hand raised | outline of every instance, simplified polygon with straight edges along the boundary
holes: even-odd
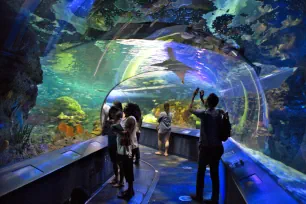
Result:
[[[204,96],[204,90],[201,90],[200,93],[200,98],[203,98]]]
[[[193,96],[194,97],[198,94],[199,90],[199,88],[198,88],[194,91]]]

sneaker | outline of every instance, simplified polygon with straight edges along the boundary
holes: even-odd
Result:
[[[116,183],[113,185],[111,185],[115,188],[119,188],[124,187],[124,183]]]
[[[137,160],[133,163],[136,165],[139,165],[140,164],[139,160]]]
[[[156,155],[161,155],[163,154],[159,151],[155,152]]]
[[[193,200],[202,202],[200,201],[203,201],[203,197],[200,197],[195,194],[191,194],[190,196],[192,199]]]

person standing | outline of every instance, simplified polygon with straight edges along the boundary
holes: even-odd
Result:
[[[142,123],[142,118],[140,115],[140,119],[137,123],[137,129],[136,134],[138,146],[137,148],[133,149],[132,156],[134,160],[134,156],[135,157],[135,161],[134,163],[135,165],[139,165],[140,158],[140,154],[139,143],[141,131]]]
[[[200,98],[203,103],[207,106],[207,110],[193,110],[194,97],[198,94],[199,89],[196,89],[193,94],[191,103],[189,107],[189,111],[196,116],[201,119],[201,123],[199,143],[198,163],[198,167],[196,185],[196,194],[192,194],[191,198],[198,201],[203,201],[204,180],[206,168],[208,164],[210,167],[210,175],[212,182],[212,193],[211,200],[204,201],[207,203],[218,203],[219,199],[219,163],[224,150],[220,136],[220,127],[221,113],[224,113],[224,111],[215,109],[218,104],[219,100],[217,95],[213,93],[209,95],[206,101],[204,103],[204,92],[202,89],[200,93]]]
[[[169,103],[165,103],[164,106],[164,112],[161,112],[158,120],[159,124],[157,127],[158,133],[158,151],[154,153],[157,155],[161,155],[162,154],[162,150],[163,140],[165,141],[165,149],[164,156],[168,156],[169,145],[169,141],[171,133],[171,126],[173,115],[174,114],[170,112],[170,105]]]
[[[121,111],[123,111],[122,104],[120,101],[115,101],[113,102],[113,106],[114,106],[120,110]]]
[[[117,150],[117,135],[111,128],[112,125],[120,123],[121,118],[122,118],[122,111],[114,106],[112,106],[109,111],[109,115],[108,120],[105,121],[104,124],[102,135],[107,135],[108,137],[108,147],[110,159],[113,165],[113,169],[115,177],[109,184],[113,184],[113,187],[122,187],[124,186],[123,179],[123,172],[121,169],[120,174],[120,181],[118,184],[118,173],[119,167],[118,169]]]
[[[125,116],[120,123],[121,130],[115,126],[112,126],[113,130],[117,132],[118,134],[117,144],[118,144],[117,148],[118,154],[122,163],[125,178],[128,183],[128,189],[118,196],[120,198],[127,198],[127,199],[131,198],[134,194],[133,184],[134,180],[133,163],[132,153],[135,148],[138,148],[137,135],[136,137],[137,127],[137,122],[139,118],[138,112],[139,108],[138,104],[128,103],[123,111]]]
[[[104,103],[106,104],[103,104],[103,106],[101,110],[101,119],[100,117],[101,124],[101,128],[103,129],[105,122],[108,118],[110,108],[111,108],[108,104]]]

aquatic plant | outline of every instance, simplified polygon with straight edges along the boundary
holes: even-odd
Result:
[[[55,71],[62,72],[70,72],[72,69],[75,62],[75,58],[74,58],[72,53],[66,52],[59,52],[61,53],[57,53],[55,58],[54,63],[52,66],[52,67]]]
[[[11,137],[10,142],[13,145],[21,145],[21,150],[20,148],[19,152],[22,153],[22,151],[26,146],[30,144],[32,129],[33,131],[34,126],[29,125],[25,125],[25,126],[19,128],[19,130]]]

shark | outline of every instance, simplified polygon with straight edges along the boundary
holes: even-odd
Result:
[[[171,71],[175,73],[180,79],[183,85],[184,83],[185,74],[189,71],[193,70],[192,68],[177,60],[175,56],[172,48],[168,47],[167,50],[169,58],[169,59],[161,63],[159,63],[151,65],[152,66],[166,67],[167,69],[167,71]]]

